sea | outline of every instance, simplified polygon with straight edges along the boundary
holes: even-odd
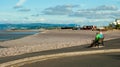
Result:
[[[77,25],[75,24],[48,24],[44,23],[46,24],[42,23],[33,23],[29,24],[0,24],[0,41],[4,41],[16,39],[21,38],[26,36],[31,35],[38,33],[38,31],[28,31],[30,32],[23,31],[25,32],[21,31],[22,32],[18,31],[20,32],[12,31],[6,31],[9,30],[22,30],[20,29],[24,30],[22,29],[26,30],[39,29],[43,28],[46,29],[50,29],[62,27],[73,27]]]
[[[31,35],[32,35],[40,32],[36,31],[28,31],[30,32],[23,31],[25,32],[21,31],[17,32],[11,31],[12,32],[8,31],[2,31],[4,30],[0,31],[0,42],[11,40],[17,39]]]

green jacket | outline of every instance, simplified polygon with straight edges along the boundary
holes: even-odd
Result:
[[[95,40],[99,40],[101,36],[100,34],[97,34],[95,38]]]

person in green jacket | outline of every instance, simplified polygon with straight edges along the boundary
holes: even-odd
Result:
[[[92,47],[97,45],[95,44],[99,44],[99,41],[101,37],[100,33],[98,33],[100,32],[96,33],[95,40],[93,40],[93,43],[89,46],[87,47]]]
[[[97,33],[95,39],[97,41],[101,38],[101,34],[99,33]]]

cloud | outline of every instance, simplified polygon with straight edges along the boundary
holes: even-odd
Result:
[[[42,11],[43,14],[50,15],[65,15],[69,14],[73,12],[72,10],[74,7],[78,7],[78,5],[58,5],[58,6],[46,8],[46,9]]]
[[[26,8],[22,8],[17,11],[19,11],[24,12],[28,12],[32,10],[27,8]]]
[[[26,1],[27,0],[19,0],[15,6],[13,7],[16,8],[21,8],[22,6]]]
[[[115,6],[113,5],[102,5],[95,8],[87,9],[80,9],[80,11],[115,11],[119,9]]]
[[[36,17],[40,16],[40,14],[34,14],[30,16]]]
[[[46,21],[46,19],[44,18],[39,18],[38,21],[41,22]]]
[[[100,6],[92,10],[117,10],[119,9],[115,6],[113,5],[109,6],[111,5],[104,5]]]
[[[98,19],[111,18],[115,18],[120,17],[120,12],[116,6],[109,6],[103,5],[95,8],[87,9],[83,9],[76,11],[69,15],[69,16],[74,17],[83,17],[89,19]]]
[[[17,11],[26,12],[32,11],[31,10],[31,9],[23,7],[23,4],[28,0],[19,0],[14,7]]]
[[[97,19],[112,18],[116,18],[120,17],[120,11],[119,10],[116,6],[112,5],[102,5],[95,8],[87,9],[80,9],[76,11],[73,9],[79,6],[77,5],[58,5],[58,6],[46,8],[45,11],[44,9],[42,13],[46,15],[68,15],[70,17],[78,17],[90,19]]]

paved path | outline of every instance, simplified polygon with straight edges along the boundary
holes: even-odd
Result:
[[[20,67],[120,67],[120,53],[109,53],[107,54],[102,54],[92,55],[78,56],[66,57],[54,59],[44,60],[46,61],[40,61],[35,63],[27,64]]]

